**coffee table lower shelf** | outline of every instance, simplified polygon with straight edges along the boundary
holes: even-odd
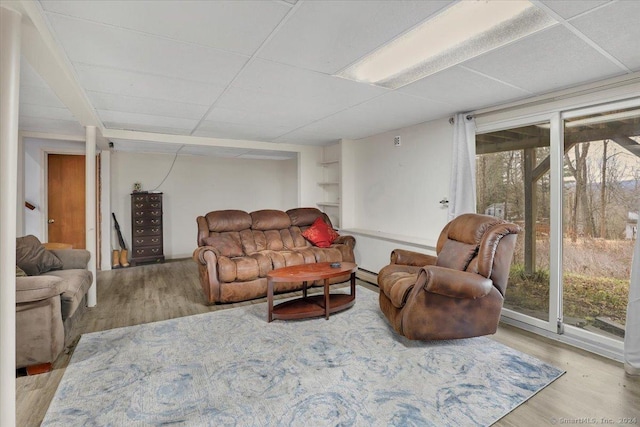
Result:
[[[325,303],[323,294],[318,294],[283,302],[273,307],[272,315],[272,319],[289,320],[325,316]],[[330,294],[329,314],[348,309],[354,305],[355,301],[355,295],[341,294]]]

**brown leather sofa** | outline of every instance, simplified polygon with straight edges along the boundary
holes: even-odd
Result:
[[[327,215],[315,208],[297,208],[286,211],[272,210],[261,210],[249,213],[239,210],[222,210],[209,212],[204,216],[197,217],[198,235],[198,248],[194,251],[193,258],[198,265],[201,285],[208,303],[226,303],[243,301],[266,296],[267,292],[267,274],[271,270],[288,266],[320,262],[354,262],[355,237],[349,236],[339,236],[328,249],[314,246],[301,235],[318,217],[322,217],[325,223],[332,227],[331,222]],[[287,292],[302,289],[302,282],[278,283],[276,293]],[[333,279],[331,283],[338,283],[348,280],[350,275]],[[322,285],[320,281],[313,285]]]
[[[464,214],[451,221],[442,231],[437,242],[437,257],[399,249],[394,250],[391,254],[391,264],[382,269],[378,276],[380,308],[396,331],[410,339],[425,340],[457,339],[492,334],[497,330],[515,244],[519,227],[491,216],[472,214]]]

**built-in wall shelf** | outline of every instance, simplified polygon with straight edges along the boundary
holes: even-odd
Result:
[[[328,215],[334,227],[338,227],[341,225],[340,216],[341,187],[340,148],[340,144],[323,147],[322,154],[322,160],[318,163],[322,168],[322,176],[317,183],[322,190],[321,202],[317,202],[317,206]]]

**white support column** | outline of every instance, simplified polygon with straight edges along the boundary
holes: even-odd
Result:
[[[86,187],[85,191],[86,197],[86,248],[91,254],[88,269],[93,273],[93,281],[87,296],[87,305],[92,308],[97,304],[96,267],[96,256],[97,252],[96,243],[96,148],[96,126],[86,126],[86,147],[85,151],[86,167]]]
[[[15,400],[15,350],[16,326],[15,322],[16,284],[14,269],[16,258],[15,246],[16,242],[16,226],[18,162],[18,126],[19,102],[21,13],[0,6],[0,219],[0,382],[0,426],[12,426],[16,423]]]

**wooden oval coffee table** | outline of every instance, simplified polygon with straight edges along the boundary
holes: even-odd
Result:
[[[323,316],[328,319],[330,314],[347,309],[354,305],[356,293],[355,288],[355,274],[357,267],[356,263],[344,262],[340,263],[340,267],[335,268],[330,266],[331,263],[326,262],[286,267],[274,270],[267,274],[268,284],[267,298],[268,302],[268,322],[277,319],[287,320]],[[303,297],[278,304],[274,307],[273,302],[274,284],[280,282],[299,282],[303,281]],[[340,276],[350,272],[350,294],[331,294],[329,290],[329,279]],[[309,281],[324,280],[324,295],[317,295],[307,296],[307,285]]]

